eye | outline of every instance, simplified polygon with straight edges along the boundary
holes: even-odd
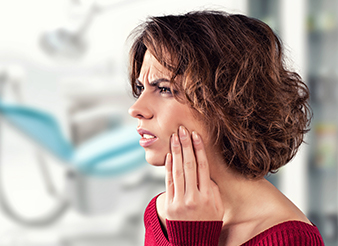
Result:
[[[139,84],[136,84],[135,88],[136,86],[136,95],[139,96],[140,96],[144,89],[144,86]]]
[[[170,88],[168,87],[158,87],[159,90],[161,94],[166,94],[171,95],[172,93]]]

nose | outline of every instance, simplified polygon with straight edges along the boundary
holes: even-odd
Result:
[[[151,109],[151,103],[146,99],[145,94],[146,93],[142,93],[141,95],[131,107],[129,108],[128,113],[133,117],[139,119],[149,119],[153,118],[153,113]]]

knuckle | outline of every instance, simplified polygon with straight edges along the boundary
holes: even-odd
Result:
[[[175,171],[174,169],[173,175],[175,178],[180,177],[183,175],[183,170],[177,169]]]
[[[209,191],[205,191],[204,194],[201,194],[202,198],[202,200],[205,204],[209,204],[211,201],[211,192]]]
[[[212,191],[209,189],[208,188],[205,192],[205,194],[206,198],[210,198],[212,194]]]
[[[172,179],[167,179],[167,183],[169,187],[175,186],[174,185],[174,183]]]
[[[184,138],[186,139],[181,139],[181,143],[183,147],[187,147],[191,146],[191,143],[189,138]]]
[[[195,210],[197,207],[198,206],[194,203],[192,202],[187,204],[187,208],[190,210]]]
[[[187,201],[186,199],[185,205],[188,209],[192,210],[196,208],[198,204],[197,203],[194,199],[188,199]]]
[[[181,150],[180,146],[172,146],[172,152],[175,154],[180,154]]]
[[[193,161],[189,160],[190,161],[186,161],[184,164],[184,167],[187,169],[193,169],[195,165]]]
[[[201,160],[203,161],[199,161],[198,165],[200,169],[205,169],[209,166],[208,165],[206,160]]]
[[[206,191],[201,194],[202,198],[202,200],[206,200],[209,199],[210,195],[210,191],[206,190],[208,191]]]

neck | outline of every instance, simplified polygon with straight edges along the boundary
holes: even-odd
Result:
[[[225,225],[232,225],[250,221],[256,217],[259,217],[259,210],[256,215],[252,213],[252,208],[257,206],[256,201],[257,203],[257,197],[263,197],[264,189],[271,184],[264,178],[256,180],[252,180],[248,179],[242,175],[228,167],[227,167],[225,163],[221,161],[214,161],[210,168],[211,179],[218,185],[221,195],[223,203],[225,210],[223,221]]]

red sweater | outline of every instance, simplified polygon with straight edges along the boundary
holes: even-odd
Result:
[[[148,246],[210,246],[218,245],[218,239],[220,235],[222,227],[222,221],[167,221],[168,240],[164,234],[157,214],[156,205],[156,200],[158,196],[157,196],[151,200],[151,201],[147,207],[144,215],[145,233],[145,245]],[[243,246],[325,246],[317,227],[298,221],[289,221],[274,226],[257,235],[242,245]]]

